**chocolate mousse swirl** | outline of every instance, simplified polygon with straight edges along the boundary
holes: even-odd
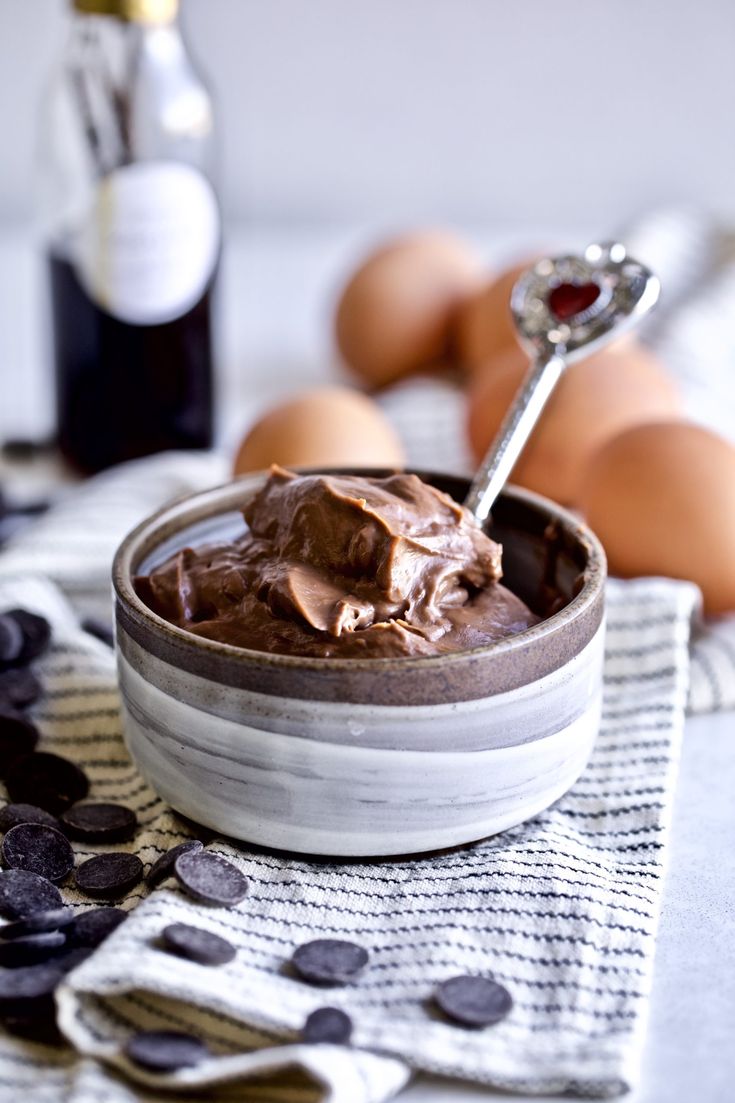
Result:
[[[385,657],[435,654],[476,647],[525,629],[539,619],[501,583],[501,548],[482,531],[471,514],[455,501],[414,475],[398,474],[383,479],[329,475],[298,475],[274,466],[264,486],[243,509],[247,531],[234,542],[184,549],[135,583],[138,594],[156,613],[178,626],[208,638],[255,650],[319,657]]]

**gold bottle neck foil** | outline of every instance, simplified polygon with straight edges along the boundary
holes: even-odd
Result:
[[[83,14],[112,16],[125,21],[148,24],[167,23],[173,21],[178,14],[179,0],[71,0],[74,10]]]

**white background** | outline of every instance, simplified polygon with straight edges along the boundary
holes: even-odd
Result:
[[[223,132],[223,188],[228,215],[260,221],[354,221],[389,224],[433,219],[523,227],[527,223],[609,228],[659,201],[694,200],[735,215],[735,3],[731,0],[183,0],[189,42],[217,93]],[[62,47],[67,0],[0,0],[0,220],[27,216],[31,202],[32,118],[47,73]]]

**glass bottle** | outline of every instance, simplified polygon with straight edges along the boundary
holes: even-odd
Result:
[[[72,27],[64,56],[44,101],[41,137],[41,213],[50,277],[58,441],[63,456],[85,474],[125,460],[169,449],[208,448],[213,435],[213,365],[212,294],[220,257],[221,219],[213,185],[214,135],[212,101],[187,52],[177,21],[178,0],[73,0]]]

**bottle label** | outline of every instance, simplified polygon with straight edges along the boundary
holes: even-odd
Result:
[[[220,249],[220,215],[212,185],[200,171],[179,162],[153,161],[135,163],[115,170],[102,180],[76,245],[78,275],[88,294],[101,308],[124,322],[141,325],[162,324],[182,316],[201,298],[214,270]]]

